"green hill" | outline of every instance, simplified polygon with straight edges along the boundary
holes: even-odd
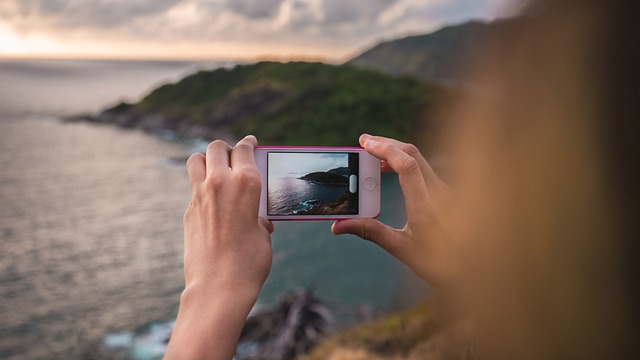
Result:
[[[356,145],[358,136],[366,132],[409,140],[423,114],[429,108],[435,87],[411,77],[390,76],[377,71],[346,65],[331,65],[319,63],[293,62],[289,63],[261,62],[253,65],[239,65],[232,69],[219,69],[212,71],[202,71],[187,77],[174,84],[166,84],[154,90],[137,104],[121,104],[100,114],[97,120],[146,129],[169,129],[191,137],[213,138],[224,132],[236,138],[249,133],[257,135],[262,144],[295,145]]]
[[[489,23],[475,21],[453,26],[448,26],[429,34],[408,37],[393,41],[383,42],[349,61],[348,64],[361,66],[380,70],[390,74],[397,74],[414,75],[425,79],[439,81],[457,81],[462,79],[465,62],[473,61],[469,58],[473,46],[480,44],[490,35],[507,30],[518,21],[514,19],[504,19]]]

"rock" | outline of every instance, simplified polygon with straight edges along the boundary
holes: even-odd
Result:
[[[312,289],[308,289],[304,291],[295,291],[286,295],[273,310],[263,312],[249,317],[242,332],[239,348],[245,354],[237,354],[238,359],[266,360],[277,359],[288,360],[297,358],[310,350],[323,338],[328,335],[335,321],[330,311],[321,301],[314,297]]]

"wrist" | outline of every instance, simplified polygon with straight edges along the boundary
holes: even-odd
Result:
[[[257,299],[260,290],[252,287],[239,285],[211,286],[211,284],[193,283],[186,286],[180,297],[180,310],[197,309],[198,312],[224,307],[232,307],[235,311],[248,313],[254,305]]]
[[[251,288],[231,287],[220,287],[202,286],[192,283],[181,293],[180,306],[176,323],[169,345],[166,358],[193,359],[207,358],[220,359],[228,359],[233,357],[240,334],[247,317],[257,298],[258,292]]]

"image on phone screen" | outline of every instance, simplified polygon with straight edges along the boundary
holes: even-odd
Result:
[[[267,211],[269,216],[286,215],[349,215],[358,213],[358,189],[349,185],[358,177],[359,157],[358,152],[298,152],[268,152],[267,157],[267,186],[268,190]]]

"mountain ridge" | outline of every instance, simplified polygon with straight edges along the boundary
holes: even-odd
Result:
[[[326,172],[315,172],[309,173],[299,178],[299,179],[304,180],[310,181],[321,184],[326,185],[347,185],[349,182],[348,178],[344,176],[328,171]]]
[[[248,133],[256,134],[263,145],[357,145],[358,136],[365,131],[409,141],[414,129],[430,106],[437,87],[409,76],[393,76],[376,71],[347,65],[295,62],[285,63],[261,62],[254,64],[237,66],[232,69],[220,69],[195,73],[177,82],[160,86],[152,91],[139,102],[134,104],[121,103],[96,116],[95,121],[148,130],[167,129],[189,137],[207,139],[220,138],[224,135],[239,138]]]
[[[521,21],[517,18],[504,18],[489,22],[477,20],[468,21],[460,24],[445,26],[433,32],[425,34],[408,36],[403,38],[381,42],[345,63],[378,70],[393,75],[412,75],[429,81],[442,82],[460,81],[466,78],[465,69],[470,55],[474,53],[474,49],[499,32],[503,32]]]
[[[176,82],[158,86],[136,104],[121,103],[90,119],[96,121],[149,130],[169,130],[188,137],[209,140],[220,138],[232,142],[248,133],[256,134],[263,145],[302,145],[357,146],[358,135],[365,132],[395,138],[402,141],[421,142],[417,135],[430,128],[430,115],[439,97],[453,85],[467,81],[463,66],[473,44],[482,43],[487,37],[512,28],[520,19],[513,18],[488,22],[474,21],[445,27],[432,33],[383,42],[342,65],[306,62],[261,62],[194,73]]]

